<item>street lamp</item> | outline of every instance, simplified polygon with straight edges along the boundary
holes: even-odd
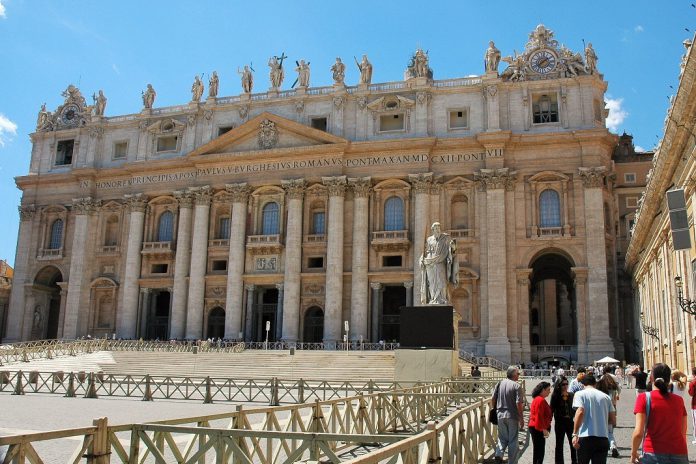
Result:
[[[687,299],[683,297],[683,282],[681,276],[675,276],[674,280],[677,291],[677,297],[680,307],[682,311],[693,316],[696,316],[696,301]]]
[[[658,328],[646,325],[643,312],[642,311],[640,315],[641,327],[642,331],[647,335],[654,338],[659,341],[659,330]]]

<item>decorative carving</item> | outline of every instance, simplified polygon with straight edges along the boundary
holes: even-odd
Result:
[[[218,93],[219,85],[219,78],[216,71],[213,71],[213,72],[209,80],[209,97],[213,98],[217,97]]]
[[[484,95],[488,98],[494,98],[497,94],[497,86],[495,85],[489,85],[485,87],[485,91]]]
[[[408,290],[412,288],[414,283],[412,282],[414,281],[408,281],[403,283],[403,286]]]
[[[371,179],[370,177],[365,177],[361,178],[349,178],[348,183],[355,197],[361,197],[365,198],[369,196],[372,190]]]
[[[255,262],[255,270],[260,271],[273,271],[277,270],[277,263],[278,259],[277,256],[264,256],[260,257],[256,257]]]
[[[253,292],[255,289],[255,285],[253,284],[245,284],[244,287],[247,292]]]
[[[238,113],[241,119],[245,121],[248,116],[250,108],[250,105],[246,104],[248,105],[241,105],[238,109]]]
[[[606,176],[607,168],[604,166],[597,167],[593,167],[589,168],[585,167],[578,167],[578,173],[582,181],[585,188],[599,188],[603,186],[604,177]]]
[[[279,283],[275,284],[276,289],[277,289],[281,292],[283,291],[284,287],[284,283]]]
[[[417,103],[421,105],[426,104],[430,99],[431,94],[428,92],[418,92],[416,98]]]
[[[322,177],[322,182],[327,188],[330,196],[339,196],[343,197],[345,194],[347,179],[346,181],[346,176],[337,176],[335,177]]]
[[[174,196],[177,200],[180,208],[191,208],[193,203],[193,194],[187,190],[182,191],[173,191]]]
[[[323,294],[325,290],[324,286],[319,284],[320,283],[310,283],[305,286],[304,291],[303,293],[311,295],[319,295]]]
[[[330,70],[332,71],[332,76],[335,84],[344,84],[345,76],[345,64],[342,62],[340,57],[337,57],[335,63],[331,66]]]
[[[211,120],[213,115],[213,111],[209,109],[205,109],[203,114],[205,119],[208,121],[210,121]]]
[[[286,196],[290,199],[302,199],[303,197],[306,185],[306,181],[303,179],[297,179],[293,180],[283,180],[281,183],[282,188],[285,190]]]
[[[56,111],[52,113],[46,110],[46,103],[42,105],[37,117],[36,131],[46,131],[77,127],[85,125],[90,116],[93,108],[86,105],[86,101],[78,88],[71,84],[67,88],[61,95],[65,98],[64,103],[58,107]],[[105,97],[103,103],[105,109]]]
[[[36,208],[34,204],[30,204],[28,205],[22,205],[18,206],[18,209],[20,217],[20,221],[27,221],[32,220],[36,212]]]
[[[149,120],[147,119],[142,119],[138,124],[139,129],[142,131],[148,130],[147,129],[150,124]]]
[[[210,186],[203,186],[201,187],[193,187],[189,188],[189,192],[193,195],[195,204],[197,205],[201,205],[205,206],[209,205],[211,198],[211,193]]]
[[[102,137],[104,132],[104,128],[100,126],[94,126],[89,128],[89,136],[92,138],[100,138]]]
[[[230,195],[232,202],[239,203],[246,203],[249,195],[251,191],[251,187],[246,183],[238,183],[234,184],[226,184],[225,187],[226,190]]]
[[[265,118],[259,125],[258,140],[258,144],[259,148],[264,149],[270,149],[275,147],[278,141],[278,131],[274,122]]]
[[[485,72],[494,72],[497,74],[499,65],[501,58],[501,54],[499,50],[495,46],[494,41],[489,41],[489,46],[484,55],[484,62]]]
[[[383,284],[379,282],[371,282],[370,285],[371,289],[374,290],[379,290],[381,289]]]
[[[144,212],[147,205],[147,197],[140,193],[136,194],[128,194],[124,195],[124,200],[131,212]]]
[[[143,104],[145,109],[152,109],[156,97],[156,93],[154,89],[151,84],[147,84],[146,90],[142,92],[142,98]]]
[[[72,199],[72,208],[75,213],[79,215],[83,215],[92,213],[99,207],[101,206],[101,200],[94,200],[90,197],[86,197],[82,198]]]
[[[333,98],[333,102],[334,106],[337,110],[340,110],[342,107],[344,102],[344,98],[340,96],[337,96]]]
[[[197,116],[196,114],[191,114],[187,115],[187,125],[190,126],[194,126],[196,122]]]
[[[357,99],[357,104],[359,109],[363,110],[366,108],[367,104],[367,97],[363,96],[362,96]]]
[[[204,85],[199,76],[196,75],[193,83],[191,88],[192,98],[192,102],[199,102],[204,92]]]
[[[303,100],[298,100],[300,101],[295,102],[295,108],[296,112],[301,113],[305,110],[304,109],[305,105]]]
[[[503,188],[509,191],[514,190],[517,173],[516,171],[510,171],[509,168],[502,168],[498,169],[482,169],[474,174],[474,179],[477,183],[480,190],[499,189]]]
[[[415,101],[399,95],[394,96],[388,96],[382,97],[366,105],[371,111],[379,111],[383,112],[388,111],[407,110],[413,108],[416,102]]]
[[[412,185],[416,194],[426,194],[430,193],[430,189],[432,184],[433,178],[433,173],[422,173],[420,174],[409,174],[409,181]]]

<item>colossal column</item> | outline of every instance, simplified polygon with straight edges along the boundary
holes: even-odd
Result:
[[[486,343],[486,354],[507,362],[511,362],[511,348],[508,329],[507,278],[506,221],[505,192],[514,188],[516,172],[511,172],[507,167],[497,169],[482,169],[474,175],[481,190],[486,192],[485,218],[487,234],[487,248],[485,252],[487,259],[486,282],[488,289],[488,339]]]
[[[591,318],[586,322],[591,329],[588,334],[588,355],[591,360],[596,356],[613,355],[614,347],[610,337],[609,322],[609,308],[607,272],[607,263],[605,235],[603,189],[606,166],[590,168],[580,167],[578,173],[583,183],[584,189],[584,205],[587,266],[589,270],[587,279],[588,293],[587,307],[592,309],[586,313]]]
[[[211,195],[209,186],[189,189],[194,196],[195,207],[192,243],[187,312],[186,319],[186,339],[201,339],[203,335],[203,314],[208,243],[209,217]]]
[[[530,334],[530,312],[529,303],[530,277],[532,269],[517,269],[517,295],[518,309],[517,307],[519,329],[521,350],[520,355],[520,360],[525,361],[531,359]]]
[[[409,175],[409,180],[413,186],[415,194],[414,229],[412,236],[413,246],[413,274],[414,278],[413,295],[413,300],[416,305],[421,305],[421,280],[420,257],[423,255],[425,238],[430,234],[429,214],[430,190],[433,174],[431,173],[422,173],[424,174]]]
[[[282,181],[282,186],[286,193],[288,216],[287,220],[284,271],[284,286],[280,289],[283,293],[282,324],[282,337],[284,341],[294,342],[298,340],[299,334],[300,306],[301,271],[303,198],[306,183],[303,179]]]
[[[323,184],[327,186],[329,194],[326,280],[325,303],[324,342],[330,345],[341,340],[342,297],[343,283],[343,250],[344,200],[346,181],[345,175],[335,177],[322,177]]]
[[[578,362],[584,364],[593,361],[588,358],[587,349],[587,284],[588,268],[574,267],[571,270],[573,274],[574,280],[576,304],[576,322],[577,326],[576,330],[577,338]]]
[[[76,338],[78,334],[78,323],[81,304],[86,307],[89,302],[81,302],[82,291],[85,278],[84,274],[85,254],[89,241],[88,227],[89,223],[89,216],[101,202],[95,201],[90,197],[74,199],[72,208],[75,214],[75,222],[71,250],[69,282],[63,330],[63,338],[72,339]]]
[[[247,292],[247,300],[245,314],[244,342],[251,342],[255,338],[256,338],[254,334],[252,334],[253,320],[253,314],[255,298],[255,284],[246,284],[245,288]]]
[[[368,241],[369,231],[368,227],[369,197],[371,190],[371,181],[370,177],[347,179],[353,193],[353,231],[352,260],[351,307],[350,320],[351,340],[368,339],[368,256],[369,245]]]
[[[371,334],[370,341],[373,343],[377,343],[379,340],[379,318],[380,308],[381,304],[380,299],[382,287],[382,284],[378,282],[373,282],[369,285],[372,291],[372,299],[371,322]]]
[[[31,243],[33,220],[36,211],[35,207],[32,203],[31,205],[19,206],[19,210],[20,220],[17,249],[14,272],[13,285],[11,291],[7,320],[7,338],[2,340],[8,342],[19,341],[23,339],[23,329],[25,298],[25,285],[29,279],[28,272],[30,253],[31,255]]]
[[[225,313],[225,338],[232,339],[238,339],[242,331],[243,287],[243,277],[245,261],[245,243],[248,197],[251,189],[245,182],[235,184],[226,184],[226,190],[230,195],[232,203],[232,208],[230,221],[231,227],[230,231]]]
[[[187,191],[177,191],[173,193],[179,202],[178,226],[172,301],[172,314],[171,321],[170,338],[179,339],[184,338],[185,334],[187,299],[187,278],[189,275],[189,271],[191,256],[191,212],[193,200],[192,194]]]
[[[147,200],[142,194],[131,194],[123,196],[130,211],[125,268],[124,272],[122,305],[117,314],[117,337],[129,339],[135,337],[137,321],[136,317],[139,295],[139,281],[141,270],[141,251],[143,239],[143,230],[145,211]]]

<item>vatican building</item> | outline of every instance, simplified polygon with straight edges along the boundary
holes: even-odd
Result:
[[[438,80],[426,52],[417,49],[393,82],[373,83],[369,54],[353,61],[323,64],[275,55],[268,62],[270,89],[258,89],[250,66],[239,69],[243,93],[218,97],[219,81],[227,76],[194,77],[190,101],[179,106],[157,107],[157,82],[132,92],[142,105],[140,113],[107,117],[107,96],[96,88],[89,104],[78,87],[68,85],[59,108],[39,111],[28,174],[15,179],[23,194],[13,285],[5,327],[7,341],[86,337],[171,340],[221,339],[319,344],[328,350],[346,338],[358,343],[399,342],[401,308],[423,304],[422,254],[433,222],[452,238],[455,275],[447,288],[448,300],[457,312],[460,349],[510,362],[563,360],[581,364],[609,354],[624,359],[629,328],[620,299],[617,256],[621,240],[615,157],[618,138],[606,129],[604,99],[607,87],[591,44],[578,51],[562,46],[553,31],[541,25],[520,41],[521,54],[500,52],[493,42],[481,46],[482,69],[461,71],[469,77]],[[333,86],[311,87],[311,75],[332,73]],[[346,67],[358,66],[359,83],[345,83]]]

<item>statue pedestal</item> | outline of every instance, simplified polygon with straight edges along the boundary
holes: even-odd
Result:
[[[307,87],[303,86],[298,86],[295,91],[296,95],[305,95],[307,91]]]
[[[217,99],[218,98],[209,96],[206,101],[206,105],[216,105],[217,101]]]

